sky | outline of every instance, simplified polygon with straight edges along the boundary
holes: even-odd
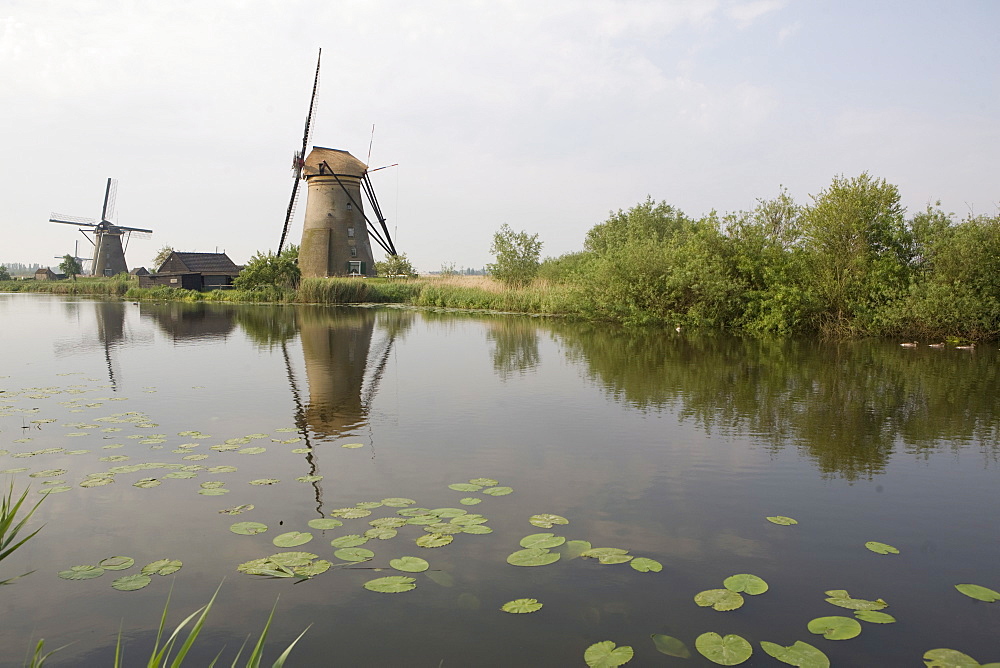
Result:
[[[800,203],[808,203],[837,177],[867,173],[897,185],[909,214],[937,201],[955,215],[996,214],[1000,205],[1000,39],[1000,2],[984,1],[726,0],[515,0],[467,1],[291,0],[5,0],[0,12],[0,262],[58,264],[57,256],[91,248],[72,227],[47,222],[51,212],[99,218],[107,177],[118,178],[117,224],[154,230],[151,239],[131,239],[126,254],[130,267],[149,265],[158,248],[227,253],[237,264],[278,245],[293,179],[291,158],[300,145],[319,47],[324,53],[311,145],[346,149],[373,168],[397,163],[370,176],[397,247],[423,272],[486,265],[494,232],[503,224],[540,236],[543,257],[579,251],[589,228],[649,197],[678,207],[691,216],[746,210],[786,189]],[[289,239],[301,238],[304,186]]]

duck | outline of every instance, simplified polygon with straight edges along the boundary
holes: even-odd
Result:
[[[929,347],[934,348],[941,348],[945,347],[945,342],[940,342],[942,343],[930,344],[929,343]]]
[[[973,342],[966,345],[960,345],[956,346],[956,349],[969,350],[974,350],[975,348],[975,343]]]
[[[914,341],[915,342],[904,342],[900,344],[900,346],[910,348],[914,348],[918,346],[918,342]]]

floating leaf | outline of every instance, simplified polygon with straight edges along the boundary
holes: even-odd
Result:
[[[218,466],[214,466],[207,469],[209,472],[216,473],[220,473],[235,472],[238,470],[236,466],[223,465]]]
[[[245,521],[232,524],[229,529],[233,533],[240,535],[254,535],[266,532],[268,528],[267,525],[259,522]]]
[[[230,490],[223,488],[211,488],[209,489],[201,489],[197,492],[202,495],[212,496],[223,495],[230,492]]]
[[[305,476],[300,476],[295,479],[299,482],[306,483],[317,482],[323,479],[323,475],[307,475]]]
[[[140,488],[151,488],[159,486],[163,482],[155,478],[143,478],[133,483],[133,486]]]
[[[427,514],[430,514],[430,509],[417,507],[407,508],[397,511],[397,514],[404,517],[410,517],[419,516]],[[387,505],[392,505],[390,504],[384,504]]]
[[[135,561],[133,558],[125,556],[115,556],[104,559],[100,563],[101,567],[106,570],[124,570],[129,568],[134,565]]]
[[[363,448],[365,444],[361,443],[350,443],[346,444],[342,444],[341,446],[342,448],[353,449]]]
[[[740,608],[744,603],[743,597],[738,593],[725,589],[711,589],[699,593],[694,597],[694,601],[701,607],[711,607],[718,611],[730,611]]]
[[[225,486],[225,482],[219,481],[206,481],[199,484],[202,489],[212,489],[221,488]]]
[[[441,518],[453,518],[468,514],[468,511],[464,509],[454,508],[439,508],[429,511],[429,514],[431,514]]]
[[[464,505],[476,505],[482,502],[482,499],[475,497],[468,497],[462,498],[459,502]]]
[[[114,483],[114,478],[109,476],[105,477],[92,476],[81,482],[79,486],[85,488],[96,487]]]
[[[260,454],[266,452],[266,448],[259,446],[254,446],[240,449],[236,452],[239,454],[251,455]]]
[[[559,560],[561,556],[559,552],[551,552],[547,549],[535,548],[528,548],[510,554],[507,558],[508,563],[515,566],[542,566],[551,564]]]
[[[429,525],[439,523],[440,518],[432,515],[416,515],[418,516],[409,517],[406,524],[415,525]]]
[[[536,612],[542,608],[543,604],[532,598],[522,598],[510,601],[502,605],[500,610],[510,613],[519,614]]]
[[[391,497],[380,500],[383,505],[391,507],[404,507],[414,505],[412,504],[416,503],[413,499],[398,497]]]
[[[275,546],[285,548],[296,547],[310,542],[313,538],[312,534],[307,532],[291,531],[276,536],[272,541]]]
[[[498,481],[493,479],[487,478],[476,478],[468,480],[470,483],[486,487],[494,486],[498,484]]]
[[[356,562],[365,561],[374,558],[374,552],[363,548],[353,547],[348,548],[342,548],[335,551],[334,556],[343,561]]]
[[[814,619],[807,624],[807,627],[810,632],[831,640],[842,640],[854,638],[861,633],[861,626],[856,619],[839,616],[828,616]]]
[[[334,517],[339,517],[347,519],[354,519],[364,517],[371,515],[371,511],[366,509],[357,508],[351,507],[353,508],[344,508],[336,509],[330,512],[330,515]]]
[[[510,494],[514,491],[511,487],[503,486],[498,487],[491,487],[483,489],[481,493],[487,494],[493,496],[502,496]]]
[[[402,576],[389,576],[378,578],[364,583],[364,587],[369,590],[380,593],[398,593],[412,590],[416,587],[414,578]]]
[[[621,548],[590,548],[579,555],[586,558],[595,558],[600,559],[600,558],[612,555],[625,555],[629,551]]]
[[[897,620],[893,616],[883,612],[868,610],[856,610],[853,615],[858,619],[872,623],[893,623]]]
[[[640,572],[660,572],[662,569],[662,564],[655,560],[647,558],[636,558],[630,561],[630,566],[634,569]]]
[[[539,533],[526,536],[520,540],[520,546],[524,548],[553,548],[563,544],[566,540],[565,537],[557,536],[551,533]]]
[[[369,539],[368,537],[354,534],[339,537],[331,541],[331,546],[341,548],[357,547],[366,543]]]
[[[367,509],[372,509],[380,507],[383,505],[381,501],[366,501],[364,502],[360,502],[356,504],[356,508]]]
[[[174,471],[163,476],[164,478],[177,479],[189,479],[197,477],[197,475],[195,472],[183,471]]]
[[[343,522],[336,519],[328,518],[314,518],[316,519],[309,520],[307,524],[311,528],[319,530],[329,530],[343,525]]]
[[[475,492],[481,490],[482,486],[477,484],[469,483],[454,483],[447,486],[454,491],[467,492]]]
[[[364,535],[370,539],[374,539],[385,540],[393,538],[397,535],[397,529],[386,527],[374,527],[364,532]]]
[[[629,662],[633,658],[634,652],[632,646],[624,646],[616,647],[614,641],[602,641],[592,645],[585,650],[584,659],[587,664],[591,668],[614,668]]]
[[[560,553],[567,559],[574,559],[580,557],[586,552],[592,549],[592,545],[589,541],[581,540],[570,540],[557,548]]]
[[[280,479],[268,478],[262,479],[257,479],[249,481],[249,485],[255,485],[259,486],[268,485],[272,485],[280,482]]]
[[[48,495],[49,494],[60,493],[72,490],[71,486],[56,486],[54,487],[50,487],[45,489],[39,490],[39,493]]]
[[[956,650],[940,648],[927,651],[923,656],[925,664],[928,668],[980,668],[981,664],[970,656]]]
[[[288,567],[299,567],[308,564],[312,559],[316,559],[318,555],[303,551],[293,551],[289,552],[283,552],[272,555],[266,559],[278,564]]]
[[[467,514],[453,517],[449,521],[453,524],[465,526],[476,524],[482,524],[487,522],[489,519],[479,514]]]
[[[749,574],[737,574],[725,579],[723,583],[724,587],[729,590],[735,592],[741,592],[752,595],[758,595],[768,591],[768,584],[762,579],[757,576]]]
[[[177,571],[183,566],[181,560],[161,559],[144,566],[141,571],[143,575],[151,575],[155,574],[163,576],[171,574]]]
[[[116,579],[111,583],[113,588],[120,591],[134,591],[143,588],[151,583],[151,577],[146,574],[127,575]]]
[[[888,606],[884,600],[880,599],[873,601],[862,599],[851,598],[846,590],[830,590],[825,592],[829,598],[824,599],[828,602],[839,607],[854,610],[879,610]]]
[[[454,539],[453,535],[438,533],[430,533],[419,537],[415,541],[418,546],[428,548],[436,548],[450,544]]]
[[[435,533],[450,534],[461,533],[463,529],[462,525],[438,522],[424,527],[424,530],[430,533]]]
[[[692,655],[686,645],[680,640],[672,636],[661,634],[652,634],[651,637],[658,651],[669,656],[681,658],[688,658]]]
[[[61,571],[57,574],[60,578],[70,580],[85,580],[100,577],[104,572],[104,568],[92,565],[78,565],[72,567],[68,570]]]
[[[570,523],[567,519],[561,516],[553,514],[536,514],[529,517],[529,522],[533,525],[542,528],[552,528],[555,524],[564,525]]]
[[[633,559],[633,555],[621,554],[608,554],[598,558],[600,563],[606,565],[611,565],[625,563],[630,561]]]
[[[302,577],[311,577],[325,572],[331,568],[333,564],[327,560],[318,560],[318,561],[294,568],[295,575]]]
[[[760,646],[767,654],[784,663],[801,668],[829,668],[830,662],[828,658],[822,651],[807,643],[797,640],[793,645],[786,647],[772,642],[762,641]]]
[[[294,454],[308,454],[314,451],[310,448],[296,448],[289,451]],[[319,478],[323,478],[320,475]]]
[[[59,476],[63,475],[68,472],[66,469],[50,469],[36,472],[29,474],[29,477],[37,478],[42,477],[52,477]]]
[[[869,541],[865,543],[865,547],[871,551],[881,555],[894,554],[899,554],[899,550],[891,545],[875,541]]]
[[[697,637],[695,641],[696,650],[709,660],[720,665],[731,666],[743,663],[752,655],[753,649],[749,642],[740,636],[733,634],[722,636],[714,632],[707,632]]]
[[[418,557],[406,556],[390,560],[389,564],[393,568],[405,572],[410,572],[414,573],[426,571],[429,567],[429,563],[425,560]]]
[[[407,524],[407,520],[399,517],[385,517],[383,518],[378,518],[369,522],[370,525],[374,527],[399,528]]]
[[[462,528],[463,533],[474,534],[485,534],[492,533],[492,529],[484,525],[463,525]]]
[[[971,584],[960,584],[954,586],[958,591],[965,595],[980,601],[989,602],[994,602],[1000,599],[1000,592],[979,585]]]
[[[797,520],[789,517],[783,516],[774,516],[765,518],[769,521],[775,524],[786,526],[798,524]]]
[[[219,513],[224,514],[234,515],[239,514],[246,511],[253,510],[255,506],[252,504],[243,504],[218,511]]]

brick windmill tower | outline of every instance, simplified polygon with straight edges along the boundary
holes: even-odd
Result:
[[[314,146],[306,157],[314,111],[319,79],[320,63],[318,58],[312,96],[304,130],[302,147],[293,160],[294,183],[278,251],[283,247],[295,207],[300,180],[305,179],[308,185],[306,212],[299,255],[299,264],[303,277],[374,276],[374,260],[371,247],[372,238],[390,256],[397,255],[369,178],[368,166],[345,150]],[[374,225],[365,212],[362,202],[362,190],[378,223]]]

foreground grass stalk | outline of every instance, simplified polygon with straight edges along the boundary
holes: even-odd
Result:
[[[20,521],[14,524],[21,507],[26,499],[29,490],[27,488],[17,501],[13,502],[13,483],[11,483],[7,494],[0,498],[0,560],[4,559],[41,531],[41,527],[19,541],[15,542],[26,524],[45,498],[44,495]],[[0,585],[6,585],[21,577],[29,574],[34,571],[0,581]]]

